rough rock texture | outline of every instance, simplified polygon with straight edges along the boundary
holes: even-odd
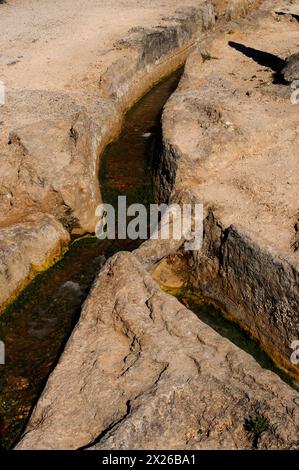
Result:
[[[1,78],[5,85],[5,104],[0,106],[0,229],[20,222],[28,215],[39,212],[53,215],[71,231],[81,233],[94,230],[96,222],[95,210],[101,199],[98,177],[99,157],[107,144],[120,130],[124,112],[157,81],[183,64],[191,47],[199,36],[215,25],[218,3],[224,16],[226,7],[235,1],[213,3],[208,1],[166,0],[162,5],[157,1],[130,0],[113,2],[90,1],[83,13],[81,7],[76,8],[76,0],[58,1],[50,6],[48,1],[25,0],[24,2],[11,2],[1,6],[0,28],[1,32],[0,61]],[[36,250],[41,254],[41,240],[36,239]],[[22,231],[14,242],[22,246]],[[12,277],[11,285],[20,282]],[[119,23],[119,10],[124,16]],[[45,247],[45,262],[49,247]],[[53,253],[57,243],[53,240]],[[38,19],[34,18],[38,9]],[[18,271],[23,272],[21,265]]]
[[[0,229],[20,222],[26,216],[36,212],[51,213],[74,233],[93,232],[96,224],[95,209],[101,201],[101,191],[98,180],[99,158],[108,143],[120,130],[124,112],[156,82],[183,64],[193,44],[228,18],[244,14],[260,0],[221,0],[213,2],[206,0],[166,0],[162,3],[156,0],[118,0],[112,3],[105,0],[89,2],[83,13],[79,0],[58,0],[50,6],[48,0],[24,0],[24,2],[10,2],[1,6],[0,28],[1,32],[0,61],[1,80],[5,83],[5,105],[0,105]],[[16,239],[16,243],[22,244],[22,239]],[[123,19],[119,23],[119,11]]]
[[[282,71],[283,78],[288,82],[291,82],[295,80],[299,80],[299,53],[295,53],[290,56],[286,61],[286,65]]]
[[[14,224],[5,229],[0,230],[0,305],[4,306],[6,302],[24,286],[38,271],[47,267],[47,263],[60,256],[64,248],[68,243],[70,238],[68,233],[56,219],[51,215],[37,213],[26,218],[20,223]]]
[[[53,82],[44,84],[44,76],[40,76],[41,86],[32,89],[26,81],[19,83],[13,68],[4,67],[3,79],[6,85],[6,103],[1,108],[1,127],[0,142],[1,164],[0,195],[1,212],[0,221],[1,226],[20,220],[23,214],[37,210],[49,212],[59,218],[71,213],[81,231],[95,230],[95,209],[101,200],[98,178],[98,157],[111,138],[119,131],[124,111],[159,79],[183,63],[188,49],[197,37],[201,22],[201,10],[191,5],[196,3],[191,1],[189,7],[183,8],[172,17],[161,20],[161,14],[173,11],[173,6],[156,12],[152,4],[147,16],[136,0],[137,7],[144,13],[144,26],[140,18],[140,28],[136,27],[135,15],[127,23],[127,29],[119,28],[119,36],[108,42],[109,50],[103,51],[101,63],[95,54],[93,68],[86,66],[85,74],[80,79],[79,83],[65,83],[65,72]],[[179,6],[184,7],[185,2],[177,1],[174,10]],[[104,29],[107,35],[110,26],[108,22]],[[100,9],[97,13],[100,22],[102,18]],[[129,34],[126,39],[120,39],[125,33]],[[8,54],[5,43],[2,48]],[[86,47],[95,47],[93,42]],[[12,38],[7,34],[7,42]],[[54,60],[53,68],[58,67]],[[127,32],[134,25],[133,31]],[[41,6],[36,4],[35,10]]]
[[[261,368],[253,358],[213,331],[174,298],[162,292],[135,256],[129,253],[119,253],[108,261],[100,274],[84,307],[79,321],[32,415],[24,435],[16,449],[74,449],[82,447],[97,449],[250,449],[254,439],[244,430],[245,419],[259,415],[268,420],[269,426],[256,445],[263,449],[298,449],[299,394],[284,383],[274,374]]]
[[[123,23],[119,25],[117,10],[111,12],[111,2],[90,2],[83,15],[80,7],[72,18],[69,11],[76,12],[74,2],[59,1],[50,6],[47,1],[26,0],[20,4],[13,2],[1,6],[0,28],[1,32],[0,63],[1,78],[6,86],[5,105],[0,105],[0,232],[18,224],[26,217],[36,213],[45,213],[44,223],[47,223],[49,212],[71,230],[81,233],[87,231],[93,232],[96,224],[95,209],[101,200],[98,176],[99,156],[109,141],[120,129],[124,111],[159,79],[183,63],[191,46],[202,28],[209,26],[209,18],[215,18],[214,9],[204,14],[207,8],[205,2],[167,1],[163,7],[157,7],[158,2],[150,2],[147,9],[137,0],[122,2],[114,2],[114,7],[124,12]],[[50,251],[56,254],[57,242],[55,237],[47,237],[47,245],[38,236],[39,230],[32,239],[32,245],[26,254],[14,260],[14,270],[5,279],[3,291],[15,294],[14,288],[27,278],[28,269],[24,269],[23,260],[26,256],[26,265],[35,264],[33,252],[38,252],[40,264],[46,263]],[[17,252],[22,252],[26,242],[23,238],[24,231],[18,230],[15,234],[14,244]],[[65,234],[62,228],[56,233],[61,236],[61,244],[65,243]],[[38,19],[37,24],[33,13],[38,9]],[[14,37],[17,24],[20,36]],[[26,23],[31,24],[30,30],[26,29]],[[86,61],[87,57],[95,63],[91,64]],[[17,52],[19,58],[12,60]],[[72,35],[75,27],[78,34]]]
[[[230,25],[198,48],[188,59],[184,76],[179,88],[166,105],[163,117],[163,149],[157,164],[157,191],[161,200],[196,201],[204,204],[205,214],[203,251],[184,254],[188,263],[179,269],[185,270],[187,280],[193,287],[219,302],[230,315],[257,337],[276,360],[298,377],[298,367],[290,362],[290,343],[299,337],[299,308],[298,205],[299,196],[298,187],[298,107],[290,103],[291,88],[276,82],[277,72],[281,71],[285,57],[298,48],[298,23],[288,16],[273,13],[280,10],[298,12],[291,1],[266,3],[262,10],[247,19]]]
[[[159,1],[118,0],[111,8],[111,2],[92,0],[83,15],[81,9],[75,7],[76,0],[58,1],[49,8],[47,1],[25,0],[21,5],[10,3],[2,6],[0,25],[3,35],[0,52],[1,78],[6,86],[6,103],[1,108],[0,135],[1,174],[0,179],[0,227],[18,221],[23,215],[37,210],[49,212],[59,218],[70,214],[78,224],[74,227],[77,231],[95,230],[95,209],[102,200],[98,180],[99,155],[120,129],[123,113],[157,81],[184,63],[191,46],[216,25],[216,17],[220,23],[225,16],[240,15],[257,4],[258,0],[231,0],[211,2],[207,0],[167,0],[161,5]],[[34,23],[33,30],[19,23],[19,17],[27,19],[28,24]],[[38,8],[39,22],[35,23],[33,16]],[[19,35],[15,37],[16,23],[19,28]],[[119,23],[119,12],[123,13],[123,20]],[[87,56],[94,64],[86,63]],[[74,12],[74,17],[69,17],[70,11]],[[78,34],[72,35],[75,27]]]

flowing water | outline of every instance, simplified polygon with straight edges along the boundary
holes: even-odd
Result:
[[[0,338],[6,345],[6,365],[0,365],[0,449],[10,448],[19,437],[27,418],[60,354],[79,316],[82,304],[87,296],[96,275],[104,261],[117,251],[135,249],[140,244],[140,240],[132,241],[128,240],[100,241],[94,237],[87,237],[74,241],[65,256],[49,270],[37,276],[31,284],[5,312],[0,318]],[[126,115],[122,132],[118,139],[106,149],[101,161],[100,182],[103,202],[115,204],[118,195],[125,195],[129,204],[137,202],[147,205],[152,201],[152,177],[151,170],[155,136],[159,131],[162,108],[170,95],[175,90],[182,72],[179,71],[157,85],[134,106]]]
[[[69,250],[59,262],[45,272],[37,276],[0,318],[0,338],[6,345],[6,365],[0,365],[0,449],[8,449],[13,445],[20,435],[32,408],[39,396],[49,374],[53,369],[70,334],[79,317],[82,304],[87,296],[95,277],[105,260],[118,250],[133,250],[142,242],[128,240],[100,241],[94,237],[89,236],[73,241]],[[160,118],[162,109],[170,94],[176,89],[181,73],[179,71],[157,85],[127,113],[121,134],[117,140],[109,145],[101,161],[100,183],[103,201],[115,205],[118,195],[126,195],[128,204],[136,202],[148,205],[153,201],[152,180],[152,162],[155,140],[155,136],[160,134]],[[206,303],[198,302],[191,296],[186,294],[179,299],[186,304],[205,322],[254,356],[265,367],[273,369],[273,363],[255,343],[230,322],[223,319],[220,311]]]

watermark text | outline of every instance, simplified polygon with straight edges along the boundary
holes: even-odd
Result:
[[[95,232],[97,237],[101,240],[108,239],[112,240],[117,239],[144,240],[149,239],[156,240],[160,239],[165,240],[171,239],[176,240],[185,240],[184,247],[187,250],[198,250],[202,247],[203,229],[203,208],[202,204],[151,204],[149,209],[142,204],[136,203],[127,207],[126,200],[126,196],[118,196],[117,210],[110,204],[102,204],[97,207],[95,215],[100,219],[96,226]]]

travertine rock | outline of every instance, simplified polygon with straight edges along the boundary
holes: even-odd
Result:
[[[45,264],[60,256],[64,248],[68,243],[70,239],[69,234],[57,220],[51,215],[43,213],[37,213],[26,218],[21,222],[0,230],[0,305],[3,305],[24,286],[24,282],[29,279],[38,271],[47,267]]]
[[[291,82],[295,80],[299,80],[299,53],[296,53],[292,55],[286,60],[286,65],[282,71],[282,74],[284,78],[287,82]]]
[[[11,6],[5,5],[5,13],[12,16],[10,22],[0,19],[0,28],[3,32],[0,53],[3,58],[1,65],[1,78],[6,84],[6,99],[0,110],[0,229],[19,222],[27,215],[36,212],[50,213],[62,221],[66,220],[73,233],[93,232],[97,221],[95,210],[102,200],[98,177],[99,169],[99,158],[106,146],[120,130],[124,112],[158,81],[183,64],[190,50],[201,35],[213,29],[217,19],[222,22],[228,10],[235,17],[256,6],[260,0],[223,0],[199,2],[195,0],[167,0],[163,3],[153,0],[147,6],[142,2],[114,2],[114,9],[110,9],[110,3],[90,1],[84,12],[69,16],[71,11],[76,11],[73,0],[68,0],[48,8],[47,1],[33,2],[30,8],[25,4]],[[118,20],[117,9],[123,9],[123,18],[121,24]],[[40,13],[38,21],[33,20],[36,8]],[[35,29],[27,31],[26,24],[33,24]],[[18,47],[18,60],[12,57]],[[15,23],[18,23],[18,36],[15,35]],[[27,18],[20,25],[19,18]],[[79,34],[73,35],[74,27]]]
[[[20,223],[25,217],[37,212],[52,214],[76,233],[94,232],[97,220],[95,209],[102,201],[99,183],[99,158],[105,147],[120,130],[125,111],[159,80],[183,64],[203,25],[203,13],[206,27],[212,26],[213,6],[208,1],[201,4],[193,0],[186,5],[186,0],[173,2],[169,0],[162,7],[152,1],[149,9],[137,1],[125,6],[124,2],[115,3],[114,8],[121,8],[126,18],[120,26],[117,13],[109,22],[111,7],[90,1],[87,18],[81,13],[77,17],[76,29],[82,27],[81,16],[85,18],[84,35],[88,30],[92,37],[78,51],[79,34],[73,35],[73,18],[69,18],[65,1],[49,10],[46,2],[35,2],[29,10],[23,5],[5,6],[14,19],[8,22],[0,18],[1,40],[0,57],[12,54],[11,43],[19,45],[18,55],[22,58],[23,43],[15,35],[15,27],[11,29],[10,24],[18,21],[18,17],[26,15],[28,24],[32,23],[35,8],[40,12],[46,7],[45,18],[41,13],[34,29],[39,39],[34,38],[28,42],[28,31],[22,31],[23,26],[19,25],[19,35],[24,37],[26,61],[25,72],[22,59],[9,66],[1,64],[1,78],[6,84],[5,103],[0,105],[0,229]],[[44,245],[44,261],[41,255],[43,240],[35,236],[36,248],[41,262],[46,262],[50,246]],[[14,241],[17,251],[21,253],[24,243],[21,231],[17,231]],[[7,292],[14,292],[14,279],[7,277],[3,289]],[[41,44],[47,36],[48,27],[52,32],[51,44],[47,44],[45,53]],[[26,279],[21,276],[27,274],[27,269],[19,269],[18,282]],[[88,23],[94,25],[94,13],[98,19],[95,30],[89,31]],[[50,50],[54,55],[53,61],[44,61]],[[175,13],[173,18],[160,18],[164,13]],[[72,61],[72,69],[63,70],[68,61]],[[30,266],[30,254],[34,250],[33,245],[26,255]],[[91,63],[85,63],[85,54],[90,54]],[[58,45],[55,40],[56,33],[61,39]],[[125,39],[119,40],[134,26]],[[53,252],[56,248],[56,238],[52,247]],[[19,72],[14,73],[15,64]],[[105,15],[109,18],[105,25]]]
[[[244,428],[246,417],[259,415],[268,420],[269,426],[258,441],[258,447],[265,449],[298,449],[299,394],[284,383],[274,373],[262,369],[253,358],[219,335],[201,321],[174,298],[162,292],[134,255],[129,253],[119,253],[108,261],[99,276],[85,305],[80,319],[32,415],[24,435],[16,449],[76,449],[82,447],[97,449],[250,449],[254,441]]]
[[[203,249],[197,252],[183,253],[187,263],[181,267],[189,279],[189,285],[216,301],[240,324],[251,332],[279,363],[299,378],[299,368],[290,361],[292,341],[299,338],[299,329],[298,184],[299,161],[298,146],[298,107],[291,104],[289,87],[274,82],[273,71],[269,66],[269,53],[274,50],[276,55],[284,58],[287,49],[297,49],[297,22],[278,21],[272,13],[273,5],[270,1],[260,12],[229,27],[224,34],[212,37],[198,48],[188,59],[180,86],[167,103],[163,116],[163,150],[156,166],[156,188],[160,200],[179,200],[184,192],[184,202],[195,200],[204,205],[205,216]],[[267,51],[266,55],[258,55],[259,51]]]
[[[189,6],[178,1],[166,7],[166,11],[176,13],[173,18],[161,20],[158,14],[153,15],[153,5],[143,20],[147,26],[133,29],[125,38],[110,42],[108,50],[104,53],[100,64],[94,64],[95,70],[81,78],[81,84],[72,82],[72,86],[63,87],[58,76],[54,87],[33,89],[25,86],[20,88],[7,87],[5,104],[1,105],[0,138],[1,169],[0,176],[0,226],[19,221],[24,215],[35,211],[48,212],[61,219],[68,212],[77,221],[76,232],[94,231],[96,222],[95,209],[102,201],[98,178],[99,156],[109,142],[120,130],[124,112],[160,79],[179,67],[185,60],[189,50],[203,27],[202,16],[209,4],[209,16],[213,16],[213,5],[205,1],[203,6],[191,0]],[[143,6],[136,1],[136,7],[143,13]],[[106,35],[109,35],[110,23],[105,26]],[[135,17],[130,20],[135,25]],[[41,83],[45,78],[40,76]],[[99,59],[96,53],[95,61]],[[120,4],[119,9],[125,8]]]

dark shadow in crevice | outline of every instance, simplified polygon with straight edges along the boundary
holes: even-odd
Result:
[[[299,22],[299,15],[289,12],[276,11],[275,14],[279,16],[283,16],[287,15],[292,17]]]
[[[268,68],[273,71],[273,83],[278,84],[287,84],[283,77],[281,73],[282,69],[286,66],[286,61],[275,55],[271,53],[248,47],[242,44],[231,41],[228,41],[229,46],[235,49],[245,55],[245,56],[250,58],[260,65]]]

